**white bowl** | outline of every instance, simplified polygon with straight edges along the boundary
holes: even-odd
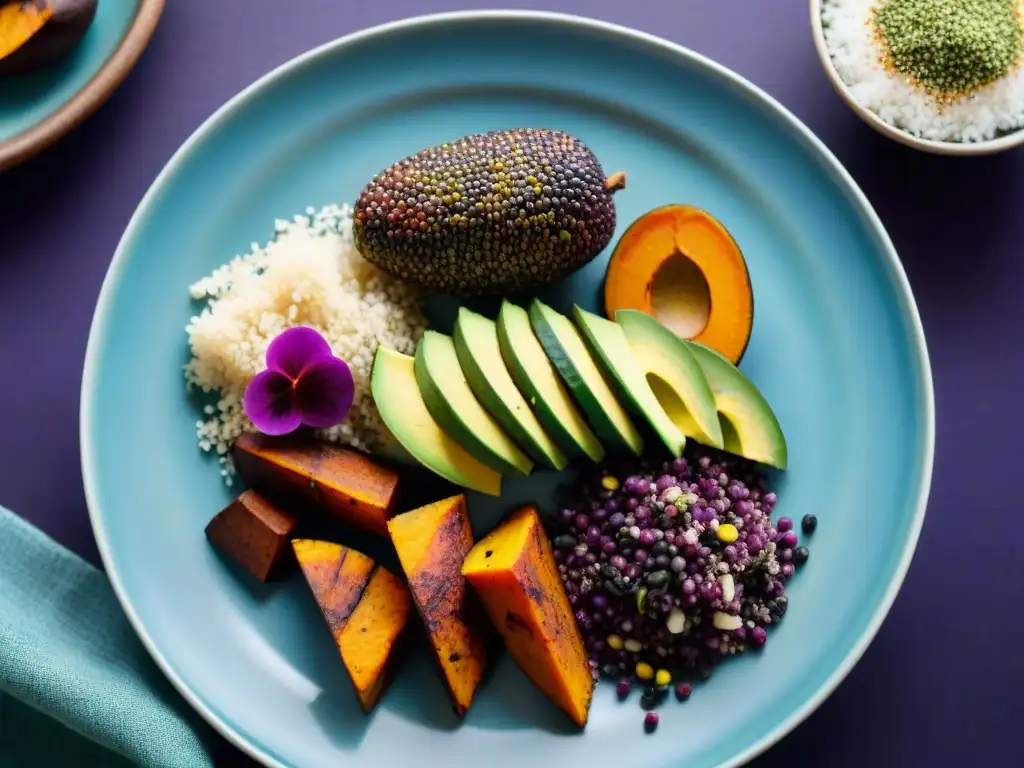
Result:
[[[909,147],[934,154],[961,156],[976,156],[993,154],[1018,147],[1024,146],[1024,129],[987,141],[966,143],[938,141],[919,138],[888,123],[857,101],[835,68],[824,37],[822,15],[822,0],[810,0],[811,24],[815,46],[823,68],[836,91],[856,114],[869,125],[882,134]]]

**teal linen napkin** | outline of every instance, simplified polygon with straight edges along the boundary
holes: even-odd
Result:
[[[210,768],[214,763],[204,744],[205,730],[153,663],[125,617],[105,575],[0,506],[0,767],[29,768],[72,765],[76,768],[126,768],[133,765],[157,768]]]

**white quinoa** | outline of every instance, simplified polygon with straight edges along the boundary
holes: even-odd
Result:
[[[222,473],[229,485],[234,472],[228,454],[237,436],[253,427],[243,412],[242,400],[248,382],[265,367],[266,346],[284,329],[298,325],[312,326],[328,340],[334,354],[348,362],[355,380],[355,401],[343,424],[318,432],[318,436],[368,452],[390,449],[394,440],[380,419],[369,389],[373,358],[378,343],[411,355],[427,324],[415,291],[367,263],[354,248],[350,206],[330,206],[275,223],[275,235],[266,245],[252,244],[248,253],[236,257],[190,287],[191,297],[205,305],[186,327],[192,358],[185,366],[186,388],[216,394],[216,402],[205,407],[203,417],[195,424],[200,449],[218,454]]]
[[[879,0],[822,0],[823,34],[836,71],[856,101],[898,129],[927,140],[954,142],[981,142],[1024,128],[1024,67],[1019,66],[1006,76],[974,93],[971,97],[951,105],[941,105],[898,73],[890,73],[882,64],[883,53],[881,44],[875,38],[872,10]]]

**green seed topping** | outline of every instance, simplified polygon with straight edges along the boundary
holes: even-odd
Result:
[[[942,102],[956,102],[1012,72],[1024,57],[1024,26],[1022,22],[1020,0],[881,0],[874,13],[875,31],[884,51],[884,62]]]

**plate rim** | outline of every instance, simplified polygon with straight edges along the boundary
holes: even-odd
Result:
[[[743,76],[697,52],[667,39],[619,24],[577,14],[527,10],[468,10],[417,15],[365,28],[318,45],[278,65],[233,95],[200,124],[173,154],[144,194],[120,239],[101,286],[88,337],[81,388],[79,438],[84,491],[94,537],[111,585],[132,627],[154,662],[191,707],[232,745],[269,768],[291,768],[248,741],[237,729],[206,707],[162,655],[127,596],[107,539],[99,504],[97,471],[89,437],[94,429],[91,407],[96,389],[101,355],[100,339],[106,335],[110,306],[124,275],[129,256],[126,248],[167,182],[196,147],[264,88],[299,70],[316,59],[366,40],[430,26],[478,21],[503,22],[531,21],[555,27],[568,27],[637,44],[701,68],[729,82],[749,99],[766,107],[815,156],[850,197],[881,248],[884,263],[896,285],[899,303],[917,353],[912,361],[920,376],[920,398],[924,413],[921,474],[915,496],[913,518],[896,568],[871,618],[849,652],[815,692],[774,729],[740,753],[719,764],[718,768],[737,768],[773,747],[818,709],[856,666],[884,623],[903,584],[917,548],[931,487],[935,448],[935,396],[930,360],[921,317],[907,275],[884,225],[858,184],[827,146],[784,105]]]
[[[0,173],[21,163],[45,150],[87,119],[111,97],[132,70],[146,48],[164,11],[165,0],[140,0],[131,24],[116,47],[82,88],[55,110],[24,130],[6,139],[0,140]]]

